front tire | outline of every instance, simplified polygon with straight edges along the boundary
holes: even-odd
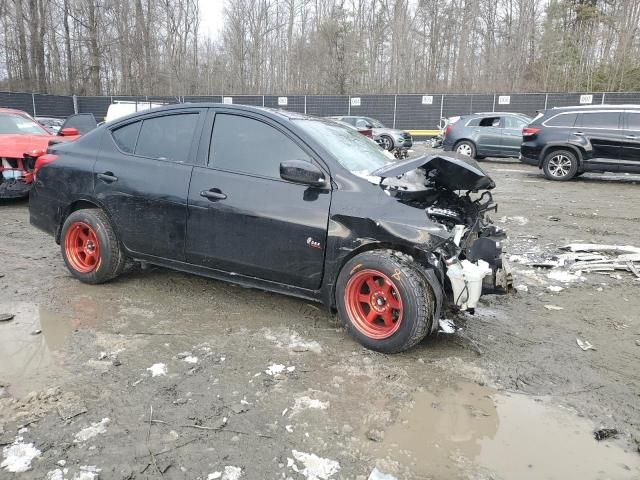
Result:
[[[472,142],[468,141],[462,141],[457,143],[455,149],[456,153],[473,158],[476,158],[476,147]]]
[[[383,148],[388,151],[392,151],[394,147],[394,142],[392,138],[387,135],[383,135],[379,138],[381,138],[381,143]]]
[[[554,150],[546,155],[543,164],[543,171],[546,178],[555,181],[567,181],[575,177],[578,171],[578,161],[576,155],[572,152],[568,150]]]
[[[353,338],[367,348],[384,353],[395,353],[407,350],[421,341],[430,332],[434,316],[434,296],[424,277],[419,271],[420,267],[406,255],[389,250],[377,250],[359,254],[347,262],[339,274],[336,286],[336,300],[339,318]]]
[[[124,269],[126,262],[126,257],[107,216],[103,211],[96,209],[82,209],[71,213],[64,222],[61,233],[61,249],[63,258],[67,267],[74,277],[85,283],[94,284],[104,283],[118,276]]]

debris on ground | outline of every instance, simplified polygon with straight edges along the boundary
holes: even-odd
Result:
[[[8,313],[0,313],[0,322],[6,322],[12,320],[15,316],[14,314]]]
[[[529,291],[528,286],[522,284],[514,287],[516,291],[520,293],[521,292],[527,292]]]
[[[313,454],[292,450],[292,454],[295,460],[303,465],[305,468],[300,469],[292,459],[288,458],[288,466],[294,471],[301,474],[309,480],[327,480],[334,476],[340,470],[340,466],[338,462],[330,459],[323,458]]]
[[[594,437],[597,441],[601,441],[610,438],[616,438],[619,433],[618,429],[612,428],[600,428],[602,429],[595,430],[594,433]]]
[[[308,396],[303,396],[295,399],[293,407],[291,409],[290,418],[296,415],[304,410],[311,409],[324,410],[328,409],[330,405],[330,401],[322,401],[318,399],[311,398]]]
[[[545,309],[554,311],[563,310],[564,308],[562,307],[550,304],[546,304],[548,305],[544,305],[544,307]]]
[[[286,366],[281,364],[277,364],[273,363],[275,364],[270,365],[265,371],[266,374],[272,376],[276,376],[286,372],[289,373],[293,372],[295,370],[295,366],[284,367]]]
[[[453,321],[449,319],[440,319],[439,322],[440,332],[449,334],[457,332],[456,331],[456,327]]]
[[[371,429],[367,431],[366,435],[368,439],[374,442],[382,442],[384,439],[384,432],[381,430],[375,429]]]
[[[580,348],[584,351],[590,350],[594,350],[595,352],[596,348],[588,341],[584,340],[584,341],[579,338],[576,338],[576,342]]]
[[[555,293],[558,293],[564,289],[563,287],[559,286],[551,285],[553,286],[548,286],[547,289],[548,290]]]
[[[41,455],[41,451],[36,448],[33,443],[25,443],[23,437],[19,436],[18,435],[12,444],[3,448],[3,454],[4,460],[0,464],[0,468],[2,468],[9,472],[16,473],[20,473],[25,472],[31,469],[31,463],[33,460]]]
[[[239,480],[242,475],[242,470],[240,467],[232,466],[225,466],[223,472],[217,471],[212,473],[207,476],[207,480]]]
[[[106,432],[106,429],[110,422],[110,418],[103,418],[100,422],[96,422],[91,424],[90,426],[83,429],[79,432],[75,434],[74,442],[77,443],[84,442],[98,435]]]

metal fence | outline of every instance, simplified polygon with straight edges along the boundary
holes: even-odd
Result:
[[[539,110],[555,107],[574,105],[640,103],[640,92],[584,93],[552,93],[442,94],[352,95],[293,95],[285,96],[263,95],[161,96],[65,96],[0,92],[0,107],[10,107],[23,110],[35,116],[65,117],[74,113],[93,113],[99,121],[104,119],[109,105],[115,101],[128,101],[174,103],[222,102],[276,108],[319,116],[352,115],[361,115],[375,118],[387,125],[413,131],[418,135],[429,135],[438,125],[440,118],[479,112],[517,112],[533,115]]]

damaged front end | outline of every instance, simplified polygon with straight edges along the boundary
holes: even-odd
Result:
[[[462,310],[473,310],[482,292],[504,293],[512,288],[511,272],[501,250],[507,234],[492,223],[488,213],[498,211],[490,191],[496,184],[476,163],[465,157],[431,155],[388,165],[371,173],[371,179],[375,178],[386,193],[406,205],[424,210],[426,217],[449,232],[449,238],[430,253],[431,263],[441,269],[441,277],[448,277],[455,305]]]
[[[34,179],[34,173],[36,161],[44,152],[39,150],[35,150],[24,154],[22,158],[1,157],[0,162],[0,199],[7,199],[22,198],[28,196],[32,184]]]

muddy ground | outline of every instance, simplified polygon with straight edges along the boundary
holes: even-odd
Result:
[[[498,184],[494,194],[500,209],[492,218],[509,232],[508,252],[513,257],[518,294],[485,297],[475,315],[455,317],[459,332],[432,336],[407,353],[391,356],[369,352],[350,339],[326,310],[307,302],[158,268],[133,272],[102,286],[85,286],[69,276],[54,240],[29,226],[27,202],[5,202],[0,205],[0,313],[15,313],[15,319],[0,323],[0,442],[3,450],[0,478],[103,479],[235,479],[385,479],[635,479],[640,478],[640,285],[630,273],[586,274],[565,283],[548,277],[549,270],[523,265],[523,259],[559,253],[557,247],[574,241],[640,245],[640,175],[587,175],[568,183],[549,183],[533,168],[508,160],[486,160],[482,164]],[[602,427],[618,429],[618,437],[596,442],[592,431]],[[590,342],[596,350],[582,351],[575,338]]]

